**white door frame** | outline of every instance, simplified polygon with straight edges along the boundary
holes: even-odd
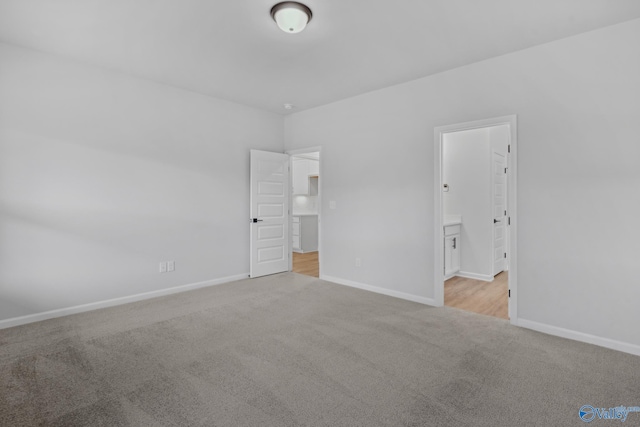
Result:
[[[510,152],[507,158],[508,175],[507,180],[507,197],[508,215],[510,222],[508,233],[509,239],[509,252],[507,260],[508,266],[508,284],[510,292],[509,305],[510,322],[514,325],[518,325],[517,303],[517,184],[517,115],[511,115],[438,127],[434,128],[434,242],[434,299],[437,306],[444,306],[444,273],[442,268],[444,261],[444,252],[443,241],[444,237],[442,205],[442,191],[443,185],[442,168],[443,138],[445,134],[460,131],[504,125],[508,125],[510,130]]]
[[[323,257],[320,256],[322,247],[322,222],[321,218],[322,210],[322,205],[321,200],[323,192],[322,191],[322,186],[324,171],[323,172],[322,149],[321,145],[307,148],[286,151],[285,154],[290,155],[290,185],[292,188],[293,182],[293,176],[292,157],[297,155],[318,152],[319,154],[319,166],[318,189],[317,203],[318,211],[318,243],[319,265],[319,277],[322,277],[323,265]],[[290,245],[289,264],[289,271],[292,271],[292,266],[293,254],[292,245]],[[292,216],[293,197],[290,197],[290,204],[289,208],[290,216],[290,230],[292,226]]]

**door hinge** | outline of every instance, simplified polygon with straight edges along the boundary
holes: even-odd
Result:
[[[508,148],[508,153],[512,152],[511,151],[511,146],[509,143]]]
[[[504,172],[506,175],[507,171],[507,168],[504,168]]]
[[[508,291],[508,296],[510,299],[510,288]]]
[[[508,225],[510,225],[510,217],[508,217]]]
[[[504,257],[506,260],[507,255],[508,254],[504,253]]]
[[[507,215],[507,211],[505,209],[504,213],[505,217]]]

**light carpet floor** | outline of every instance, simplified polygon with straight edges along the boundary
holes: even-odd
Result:
[[[435,308],[342,286],[292,273],[252,279],[8,329],[0,331],[0,426],[455,426],[558,426],[585,425],[578,417],[578,409],[587,403],[597,407],[640,406],[640,357],[517,328],[502,320],[449,308]],[[625,425],[640,425],[640,414],[631,413]],[[595,421],[590,425],[618,425],[618,421]]]

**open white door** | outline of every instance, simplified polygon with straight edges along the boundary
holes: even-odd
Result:
[[[288,271],[289,267],[290,242],[289,233],[289,194],[291,190],[289,183],[289,156],[284,154],[254,150],[250,150],[250,222],[250,274],[252,278]]]
[[[505,156],[496,151],[492,151],[492,199],[494,236],[493,253],[493,276],[505,270],[506,264],[506,162]]]

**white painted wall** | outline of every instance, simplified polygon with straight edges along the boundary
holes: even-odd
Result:
[[[282,151],[283,129],[282,117],[247,107],[7,45],[0,45],[0,320],[247,273],[249,269],[249,148]],[[158,274],[158,261],[176,260],[176,272]]]
[[[449,192],[443,192],[443,215],[461,215],[463,221],[461,229],[460,255],[461,259],[460,275],[484,276],[485,281],[493,278],[493,224],[489,222],[492,217],[491,182],[491,153],[490,128],[482,128],[444,134],[443,142],[443,182],[449,185]]]
[[[513,114],[518,114],[519,174],[518,178],[519,250],[518,312],[520,319],[640,346],[639,310],[640,234],[637,218],[640,207],[640,144],[636,143],[640,134],[640,55],[636,55],[640,31],[640,20],[634,20],[471,65],[288,116],[285,120],[285,144],[287,149],[323,146],[322,250],[323,274],[423,298],[434,298],[433,214],[433,128],[439,126]],[[362,268],[354,267],[354,257],[362,257]],[[338,202],[335,210],[328,209],[331,200]]]

